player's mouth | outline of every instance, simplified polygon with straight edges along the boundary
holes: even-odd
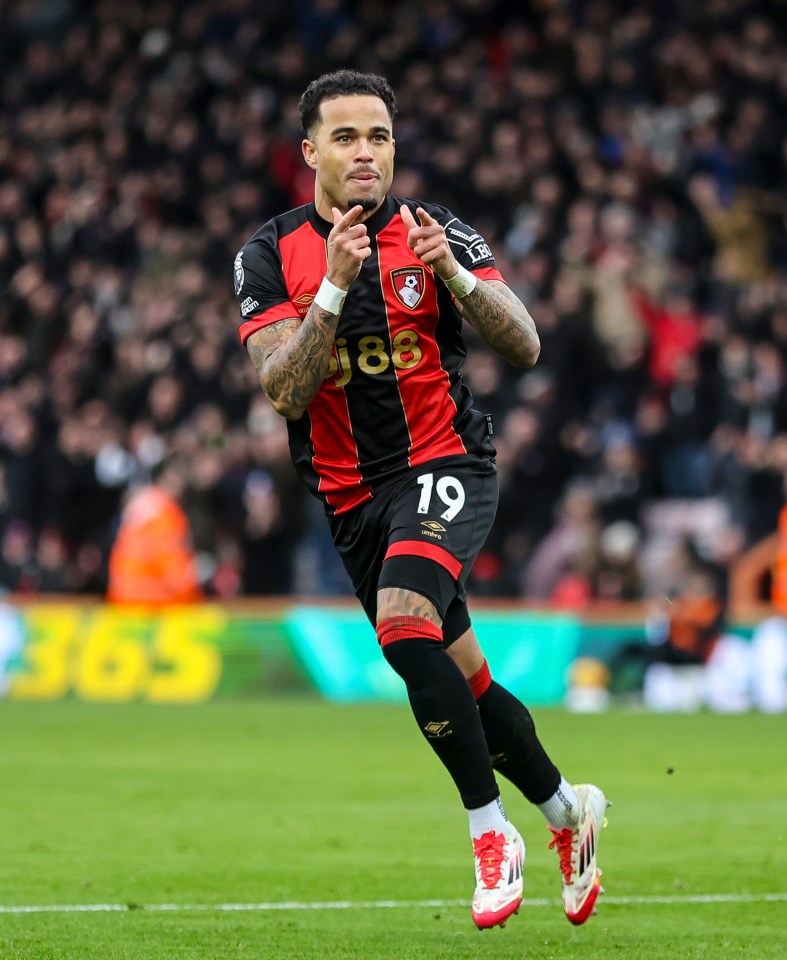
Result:
[[[379,179],[376,173],[369,171],[358,171],[348,175],[348,180],[360,186],[365,186],[375,182]]]

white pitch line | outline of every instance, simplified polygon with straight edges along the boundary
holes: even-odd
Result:
[[[435,908],[467,907],[470,900],[427,900],[413,901],[381,900],[377,901],[347,901],[305,902],[295,901],[248,903],[190,904],[163,903],[159,904],[125,904],[17,905],[0,905],[0,914],[77,913],[131,912],[138,910],[145,912],[245,912],[302,911],[368,909]],[[787,892],[781,893],[744,894],[667,895],[604,897],[603,905],[654,905],[787,902]],[[525,907],[559,906],[560,900],[530,898],[523,901]]]

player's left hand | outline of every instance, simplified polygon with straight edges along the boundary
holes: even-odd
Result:
[[[400,214],[408,230],[407,244],[422,262],[429,267],[442,279],[448,279],[456,275],[458,264],[450,248],[443,226],[435,220],[421,207],[417,208],[416,213],[420,222],[416,221],[407,205],[401,205]]]

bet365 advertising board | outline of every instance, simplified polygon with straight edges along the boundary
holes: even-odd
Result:
[[[380,700],[405,701],[404,685],[381,656],[374,632],[359,609],[349,606],[283,605],[274,612],[209,604],[153,610],[102,604],[33,603],[19,606],[0,604],[0,697],[31,701],[53,701],[69,698],[106,703],[201,703],[216,698],[264,695],[268,693],[313,690],[336,701]],[[532,705],[558,703],[565,694],[568,669],[580,646],[582,625],[575,617],[509,610],[480,612],[473,619],[495,677]]]

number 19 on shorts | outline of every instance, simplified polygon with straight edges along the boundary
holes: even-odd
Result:
[[[422,487],[417,510],[417,514],[425,514],[429,512],[433,491],[446,508],[440,515],[441,519],[448,521],[454,519],[461,510],[465,502],[465,492],[461,483],[457,478],[450,476],[442,476],[434,483],[434,474],[430,472],[417,477],[417,483]]]

